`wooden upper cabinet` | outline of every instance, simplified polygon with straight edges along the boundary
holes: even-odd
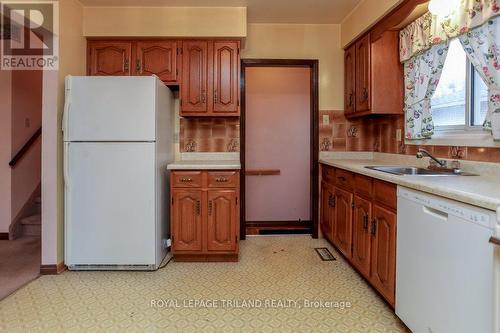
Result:
[[[181,97],[181,115],[187,114],[196,115],[202,115],[209,112],[207,99],[208,83],[208,41],[183,41],[183,63],[182,74]]]
[[[167,83],[176,83],[178,80],[178,64],[179,42],[175,41],[141,41],[136,43],[136,56],[135,71],[136,75],[150,75],[155,74],[163,81]]]
[[[370,254],[371,250],[370,231],[370,222],[372,218],[372,203],[368,200],[360,197],[356,195],[354,198],[353,225],[353,242],[352,247],[353,251],[352,256],[352,264],[368,279],[370,275]]]
[[[351,258],[352,232],[352,212],[353,194],[347,191],[335,187],[335,198],[334,203],[335,209],[334,232],[333,242],[337,247],[347,258]]]
[[[88,75],[97,76],[126,76],[131,75],[132,43],[128,42],[110,41],[89,41],[88,48],[88,59],[87,57],[88,65]]]
[[[173,248],[174,251],[202,251],[202,209],[201,205],[202,195],[202,190],[183,190],[175,189],[172,194],[173,202],[172,220]]]
[[[394,306],[395,300],[395,290],[396,250],[396,213],[374,204],[373,211],[373,219],[371,227],[372,240],[371,243],[371,272],[370,281],[373,285],[386,299],[390,304]]]
[[[223,114],[238,114],[239,110],[239,52],[239,42],[235,41],[215,41],[213,51],[214,55],[213,60],[213,112]]]
[[[355,79],[356,68],[355,49],[355,45],[349,48],[345,51],[344,58],[345,69],[344,73],[345,93],[344,104],[345,102],[345,113],[348,114],[355,112],[356,92]]]
[[[346,117],[350,118],[375,114],[403,114],[404,101],[403,94],[403,67],[399,60],[399,36],[397,31],[388,31],[379,36],[376,40],[372,40],[370,32],[362,37],[345,50],[344,56],[345,76],[345,86],[344,97]],[[353,95],[354,103],[350,103]]]
[[[355,58],[355,71],[356,99],[355,107],[357,112],[361,112],[370,110],[370,85],[371,81],[370,54],[370,35],[368,34],[355,44],[356,55]]]
[[[238,236],[236,232],[237,202],[236,190],[208,190],[208,206],[207,229],[207,251],[234,251],[236,248],[237,238]]]

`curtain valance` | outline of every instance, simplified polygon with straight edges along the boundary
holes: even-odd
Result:
[[[462,35],[477,27],[481,26],[492,18],[500,14],[500,0],[461,0],[459,7],[450,11],[450,13],[442,17],[434,15],[428,12],[413,22],[400,32],[400,59],[402,63],[416,55],[431,48],[433,45],[440,44],[447,41],[452,38]]]

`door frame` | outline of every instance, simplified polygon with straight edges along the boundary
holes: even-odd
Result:
[[[246,68],[253,67],[289,67],[310,68],[310,74],[310,145],[310,205],[312,224],[312,238],[318,238],[319,202],[319,61],[307,59],[303,60],[295,59],[241,59],[240,92],[241,97],[240,136],[240,160],[241,164],[240,181],[240,239],[246,239],[246,218],[245,195],[245,167],[246,155],[245,157],[246,121],[246,87],[245,74]]]

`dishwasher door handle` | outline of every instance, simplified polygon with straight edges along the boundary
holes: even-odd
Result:
[[[424,213],[428,214],[433,216],[444,220],[448,220],[448,213],[436,209],[431,207],[425,206],[423,206],[423,209]]]

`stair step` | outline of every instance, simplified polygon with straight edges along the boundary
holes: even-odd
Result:
[[[25,236],[41,236],[41,224],[23,224],[22,227],[22,235]]]
[[[29,216],[22,219],[21,222],[22,225],[41,225],[41,216],[39,215],[31,215],[33,216]]]

